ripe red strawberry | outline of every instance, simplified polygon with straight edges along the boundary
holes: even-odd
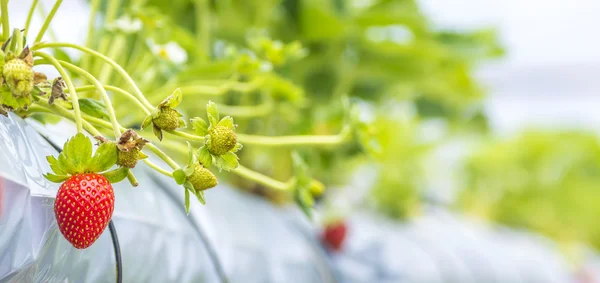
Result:
[[[325,244],[331,249],[335,251],[340,251],[341,249],[347,233],[347,227],[345,221],[337,221],[339,222],[332,223],[327,225],[321,236],[321,241]]]
[[[93,244],[99,237],[107,226],[114,210],[114,192],[111,184],[107,178],[100,174],[92,173],[90,174],[78,174],[70,177],[62,183],[58,192],[54,206],[54,210],[59,229],[63,235],[75,248],[84,249]]]

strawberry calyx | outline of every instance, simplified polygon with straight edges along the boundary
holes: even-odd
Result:
[[[114,143],[101,143],[92,156],[92,140],[81,133],[77,133],[75,136],[65,142],[62,152],[56,157],[51,155],[46,157],[53,173],[47,173],[43,176],[51,182],[60,183],[75,175],[91,173],[99,173],[105,177],[112,183],[121,182],[128,174],[129,168],[123,167],[113,170],[107,171],[116,164],[118,156],[117,147]]]

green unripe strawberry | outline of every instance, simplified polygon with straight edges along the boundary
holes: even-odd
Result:
[[[174,109],[167,107],[160,108],[158,115],[154,118],[152,120],[155,126],[162,130],[166,130],[169,131],[174,130],[178,128],[180,124],[180,114]]]
[[[119,150],[118,152],[118,156],[116,164],[119,166],[130,168],[134,168],[137,163],[139,156],[140,151],[136,146],[128,151],[123,151]]]
[[[235,147],[237,143],[237,136],[231,128],[223,126],[214,126],[209,132],[210,137],[211,141],[208,147],[209,151],[213,154],[217,155],[221,155],[227,153]]]
[[[197,165],[194,169],[194,171],[191,175],[187,177],[188,180],[193,186],[196,191],[203,191],[212,188],[216,186],[218,182],[216,176],[212,172],[205,168],[201,165]]]
[[[27,96],[33,91],[34,85],[34,73],[32,67],[28,63],[21,59],[16,58],[6,62],[3,68],[2,73],[5,82],[15,97],[22,97]]]

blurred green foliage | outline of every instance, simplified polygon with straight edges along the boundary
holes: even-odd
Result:
[[[336,135],[347,122],[356,125],[352,133],[356,141],[335,150],[298,148],[299,155],[307,160],[311,175],[328,185],[344,185],[358,164],[368,163],[381,168],[372,198],[380,211],[395,218],[404,218],[419,207],[419,175],[415,171],[425,150],[413,142],[418,134],[418,124],[427,119],[440,119],[447,122],[450,133],[456,129],[482,132],[488,128],[479,104],[484,92],[470,74],[478,62],[503,54],[492,30],[466,31],[439,31],[420,10],[416,1],[410,0],[162,0],[136,1],[122,1],[117,18],[127,17],[133,21],[142,21],[143,29],[129,33],[121,29],[107,29],[96,31],[111,39],[107,45],[99,39],[91,43],[95,48],[113,50],[122,40],[124,55],[117,51],[111,57],[126,67],[151,101],[158,102],[176,87],[181,87],[185,97],[182,106],[190,118],[210,99],[216,101],[225,114],[235,116],[239,132],[267,135],[299,135],[303,134]],[[240,153],[241,163],[285,181],[293,174],[293,161],[289,149],[269,149],[246,146]],[[369,105],[376,114],[374,119],[357,118],[343,101],[348,96],[351,102]],[[406,125],[396,119],[398,110],[389,104],[408,104],[408,110],[414,112],[414,119]],[[175,62],[172,50],[164,46],[173,42],[185,51],[186,61]],[[118,112],[129,112],[128,102],[115,103]],[[238,186],[266,193],[239,180]],[[269,196],[275,200],[290,198],[269,192]],[[142,117],[131,116],[130,123],[134,126]],[[371,161],[361,157],[365,152],[373,156]],[[111,83],[127,88],[119,79]],[[100,8],[107,14],[105,5]]]
[[[569,243],[590,243],[596,248],[600,248],[600,228],[595,223],[596,217],[600,212],[600,191],[598,187],[600,180],[600,142],[594,134],[578,132],[553,132],[531,131],[510,140],[495,142],[485,146],[470,157],[465,168],[466,188],[459,197],[458,202],[459,207],[473,214],[511,226],[531,229],[542,233],[559,241]]]

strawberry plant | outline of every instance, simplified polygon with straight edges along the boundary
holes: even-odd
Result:
[[[395,144],[386,145],[386,134],[399,122],[389,105],[410,104],[418,114],[415,123],[440,114],[457,125],[468,124],[478,111],[477,102],[482,93],[469,76],[470,67],[479,59],[500,53],[490,32],[466,34],[435,31],[426,21],[413,1],[374,1],[367,5],[356,5],[349,1],[213,1],[91,0],[87,38],[84,45],[45,39],[62,1],[55,1],[35,38],[28,35],[38,1],[33,2],[24,25],[10,30],[7,0],[0,0],[2,24],[0,62],[0,112],[6,116],[8,112],[43,123],[55,123],[57,118],[73,121],[78,134],[65,143],[64,153],[48,159],[53,171],[45,176],[51,181],[64,182],[57,198],[57,217],[70,212],[62,210],[62,205],[75,197],[81,197],[79,205],[91,205],[95,214],[107,212],[108,205],[87,193],[88,176],[96,182],[113,183],[126,178],[135,187],[139,183],[130,169],[142,164],[180,184],[185,196],[184,207],[189,212],[191,194],[201,203],[208,201],[204,194],[222,179],[277,202],[294,201],[308,216],[328,185],[341,185],[360,164],[393,165],[398,158]],[[92,243],[107,223],[68,222],[59,219],[61,231],[72,243],[71,231],[86,238],[73,245],[80,248]],[[397,211],[398,204],[385,192],[375,197],[382,211]],[[42,65],[50,66],[58,73],[57,77],[35,71]],[[376,119],[367,118],[372,110],[386,114]],[[90,135],[97,140],[98,146],[93,156]],[[397,184],[394,178],[382,178],[388,187]],[[401,32],[408,34],[405,42],[396,37]]]

